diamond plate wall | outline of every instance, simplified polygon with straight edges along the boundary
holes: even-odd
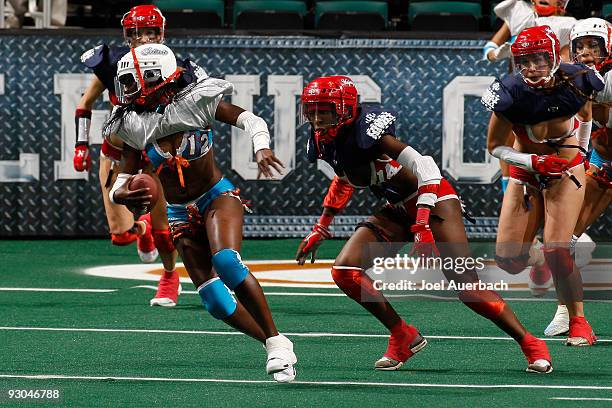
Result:
[[[166,43],[182,57],[191,57],[214,76],[237,74],[261,74],[261,96],[254,99],[254,109],[274,128],[272,99],[265,88],[268,75],[303,75],[305,82],[321,75],[343,73],[368,75],[382,88],[382,104],[401,113],[396,128],[401,139],[440,162],[442,126],[442,90],[457,75],[502,75],[506,67],[479,62],[482,41],[465,40],[329,39],[298,37],[211,37],[169,39]],[[119,45],[121,38],[95,38],[47,36],[0,36],[0,74],[5,74],[5,94],[0,96],[0,160],[17,160],[20,153],[38,153],[40,157],[40,181],[31,183],[0,183],[0,237],[106,235],[107,229],[97,178],[97,160],[92,167],[90,181],[54,181],[53,160],[60,160],[60,98],[53,93],[53,74],[88,72],[78,61],[82,52],[103,42]],[[244,233],[249,236],[302,236],[316,218],[329,181],[305,160],[306,129],[297,130],[296,169],[281,182],[245,181],[230,169],[229,126],[219,126],[216,130],[216,156],[223,171],[242,191],[245,197],[253,200],[255,215],[247,217]],[[494,233],[501,194],[498,185],[455,185],[478,223],[468,228],[472,237],[491,237]],[[482,161],[488,115],[481,107],[477,98],[467,97],[465,112],[465,160]],[[380,203],[365,191],[356,193],[343,218],[338,219],[337,232],[341,235],[349,234],[356,219],[371,212]],[[592,236],[609,237],[612,215],[608,214],[591,229]],[[97,158],[99,146],[94,146],[92,154]],[[102,109],[106,106],[100,102],[96,109]]]

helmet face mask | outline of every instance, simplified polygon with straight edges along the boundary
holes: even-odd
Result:
[[[134,7],[123,16],[121,23],[123,28],[125,41],[128,46],[133,47],[149,43],[163,43],[165,30],[165,18],[159,9],[153,5],[142,5]]]
[[[553,64],[550,59],[549,54],[545,52],[530,54],[515,57],[513,60],[515,71],[519,72],[524,79],[535,86],[543,79],[550,76]]]
[[[536,26],[521,31],[511,47],[513,59],[512,60],[515,71],[519,73],[526,84],[531,87],[536,88],[541,88],[547,86],[552,80],[560,65],[560,50],[559,41],[553,31],[547,26]]]
[[[303,90],[301,100],[301,112],[300,116],[302,123],[311,123],[317,143],[329,143],[336,138],[341,127],[350,124],[355,120],[357,113],[357,91],[352,80],[345,76],[331,76],[317,78],[309,83]]]
[[[164,86],[177,79],[182,70],[177,67],[175,55],[168,47],[160,44],[151,44],[132,48],[118,63],[117,75],[115,79],[115,93],[120,104],[127,105],[134,103],[141,105],[147,104],[151,95]]]
[[[595,68],[598,70],[610,55],[610,48],[612,29],[607,21],[599,18],[589,18],[580,21],[573,26],[570,35],[570,55],[573,61],[582,63]]]
[[[593,36],[586,36],[575,39],[572,43],[572,60],[590,66],[601,64],[608,56],[603,39]]]

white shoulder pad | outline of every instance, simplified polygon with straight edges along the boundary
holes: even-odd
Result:
[[[233,94],[234,88],[233,84],[222,79],[206,77],[197,82],[193,87],[188,90],[196,101],[202,98],[214,98],[221,95],[229,95]]]
[[[195,77],[198,82],[208,78],[208,75],[206,71],[201,67],[192,61],[190,61],[191,66],[192,66]]]
[[[612,104],[612,71],[608,71],[604,77],[604,89],[596,95],[596,102],[610,104]]]
[[[507,24],[510,30],[512,36],[516,36],[525,28],[535,26],[535,23],[537,15],[531,6],[522,0],[505,0],[498,4],[494,9],[495,14]]]

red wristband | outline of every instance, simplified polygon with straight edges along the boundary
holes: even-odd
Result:
[[[425,225],[429,223],[429,221],[431,209],[427,207],[419,207],[417,210],[416,218],[415,223],[418,224],[425,224]]]

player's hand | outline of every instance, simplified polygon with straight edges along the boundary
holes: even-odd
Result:
[[[149,192],[149,188],[143,188],[135,190],[128,190],[129,181],[116,190],[113,197],[115,203],[118,204],[124,205],[135,214],[144,214],[151,203],[152,196]]]
[[[417,223],[411,226],[411,230],[414,234],[414,245],[410,255],[422,256],[426,257],[435,256],[439,256],[440,253],[437,247],[431,230],[428,224]]]
[[[313,230],[303,239],[298,248],[296,255],[296,260],[300,266],[304,264],[309,254],[311,255],[311,263],[315,263],[316,251],[326,238],[327,239],[332,237],[331,233],[328,228],[318,223],[313,228]]]
[[[259,179],[262,175],[267,178],[273,178],[272,167],[277,171],[279,175],[282,174],[282,170],[285,166],[274,154],[271,149],[261,149],[256,152],[256,159],[258,167],[258,174],[257,178]]]
[[[534,171],[540,174],[547,176],[559,176],[563,171],[567,169],[569,162],[567,159],[561,158],[555,155],[537,155],[533,154],[535,155],[531,155],[532,167]]]
[[[74,168],[77,172],[89,171],[91,166],[91,158],[89,154],[88,144],[80,144],[75,147],[73,162]]]

